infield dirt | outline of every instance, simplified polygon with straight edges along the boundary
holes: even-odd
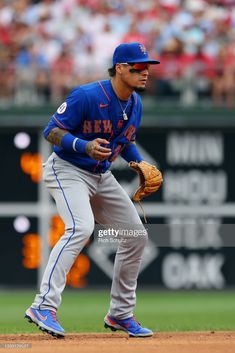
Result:
[[[228,332],[189,332],[185,333],[181,332],[155,333],[153,337],[149,338],[129,338],[126,334],[112,333],[108,334],[89,333],[69,334],[63,339],[56,339],[42,333],[36,334],[32,334],[0,335],[0,353],[6,352],[50,353],[54,352],[59,353],[73,353],[77,352],[82,353],[158,353],[235,353],[235,332]]]

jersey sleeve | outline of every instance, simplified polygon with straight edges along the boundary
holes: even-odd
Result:
[[[132,142],[136,140],[136,135],[141,122],[142,114],[142,104],[141,97],[139,95],[135,93],[135,96],[137,107],[136,106],[137,111],[137,117],[135,127],[136,127],[135,131],[131,137],[131,140],[129,141],[133,141]]]
[[[65,101],[59,107],[52,117],[53,123],[58,127],[70,131],[72,131],[78,127],[86,117],[87,103],[87,99],[84,91],[80,88],[75,88],[70,94]]]
[[[138,162],[140,162],[145,159],[143,157],[138,150],[136,144],[134,143],[128,143],[130,144],[126,145],[121,153],[121,157],[129,163],[129,162],[133,161]]]

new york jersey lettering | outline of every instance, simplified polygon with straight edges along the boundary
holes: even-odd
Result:
[[[89,120],[85,120],[83,124],[83,130],[82,130],[84,134],[95,133],[112,133],[112,124],[111,120],[95,120],[93,121]]]

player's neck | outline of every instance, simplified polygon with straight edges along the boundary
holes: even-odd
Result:
[[[121,82],[119,81],[114,77],[112,77],[111,80],[111,84],[115,93],[119,99],[124,100],[128,100],[130,97],[133,91],[133,90],[125,85]]]

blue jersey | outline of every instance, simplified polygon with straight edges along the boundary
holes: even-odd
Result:
[[[127,106],[127,101],[118,100],[118,99],[112,87],[110,80],[105,80],[94,82],[77,87],[72,91],[63,104],[59,107],[47,126],[54,127],[58,127],[66,130],[74,136],[84,140],[89,141],[99,138],[103,138],[109,141],[109,145],[104,145],[112,150],[111,156],[106,160],[102,161],[98,161],[90,157],[85,153],[69,152],[64,150],[62,147],[54,146],[54,152],[61,158],[80,168],[97,173],[104,173],[129,142],[135,140],[136,132],[140,124],[142,112],[142,105],[140,96],[133,91]],[[123,120],[123,109],[128,116],[128,120]]]

